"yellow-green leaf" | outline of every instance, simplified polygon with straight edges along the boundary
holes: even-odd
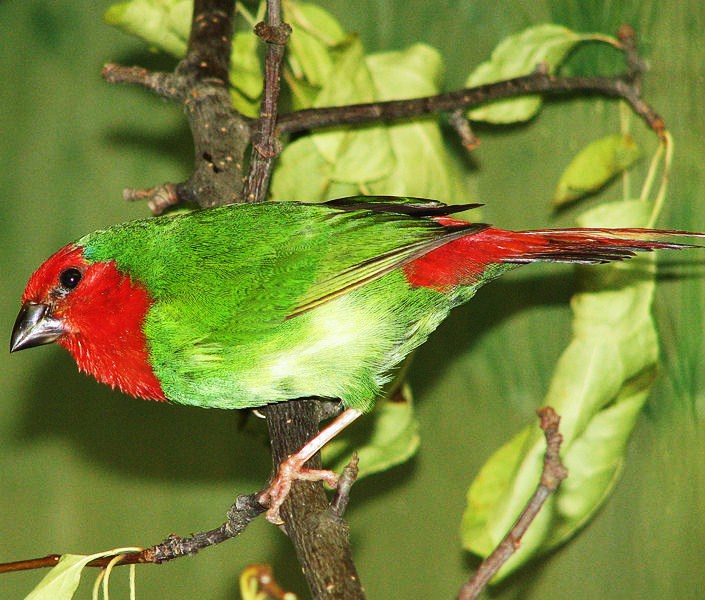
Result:
[[[330,442],[323,450],[323,458],[325,465],[339,473],[349,461],[353,452],[357,452],[359,460],[358,479],[385,470],[405,462],[415,454],[419,445],[418,423],[414,414],[413,403],[410,387],[404,382],[394,400],[385,399],[377,404],[374,410],[367,418],[373,421],[365,427],[354,428]]]
[[[71,600],[79,585],[82,572],[88,563],[97,559],[121,554],[138,550],[137,548],[119,548],[90,555],[75,555],[67,554],[63,555],[57,565],[51,569],[34,589],[27,595],[25,600]]]
[[[333,169],[331,176],[334,180],[349,183],[361,183],[382,178],[389,173],[394,163],[394,157],[392,152],[386,126],[370,126],[369,127],[339,128],[314,134],[312,138],[318,150]],[[341,105],[374,101],[376,97],[374,85],[366,62],[362,45],[358,38],[352,38],[344,50],[337,56],[330,74],[315,102],[316,107]]]
[[[467,202],[470,196],[462,169],[444,145],[439,126],[433,118],[429,118],[372,127],[348,127],[317,133],[295,141],[284,150],[272,180],[272,198],[278,200],[304,199],[308,201],[322,200],[361,193],[427,196],[450,202]],[[416,44],[404,50],[365,56],[359,40],[351,39],[345,47],[338,50],[335,62],[335,72],[316,100],[316,105],[325,105],[420,96],[437,93],[443,66],[439,53],[425,44]]]
[[[305,80],[307,84],[319,88],[323,86],[326,81],[333,63],[333,58],[331,51],[334,47],[344,42],[346,35],[339,23],[329,12],[314,4],[303,2],[288,1],[283,3],[284,15],[285,19],[292,27],[292,32],[287,50],[287,58],[297,80]]]
[[[367,186],[370,194],[415,195],[438,199],[450,204],[467,202],[471,195],[467,187],[466,176],[461,166],[444,142],[440,128],[435,118],[430,117],[396,123],[388,128],[390,143],[395,160],[394,167],[384,179],[372,182]],[[443,71],[442,59],[436,50],[424,44],[416,44],[404,50],[374,54],[368,57],[368,64],[379,100],[388,100],[437,94]]]
[[[260,40],[251,32],[236,32],[234,36],[230,60],[231,96],[234,108],[243,114],[252,117],[258,116],[260,97],[263,91],[263,73],[257,49]]]
[[[522,32],[505,38],[494,50],[490,60],[480,64],[466,80],[466,87],[472,87],[487,83],[491,83],[530,74],[536,70],[537,66],[542,65],[551,73],[562,63],[568,54],[577,44],[588,41],[597,41],[616,44],[616,40],[601,34],[579,34],[565,27],[553,24],[543,24],[528,28]],[[491,103],[468,112],[468,116],[471,120],[495,123],[510,123],[530,120],[538,111],[543,103],[539,95],[532,95],[509,100],[503,100]]]
[[[614,134],[593,141],[577,154],[562,174],[553,196],[553,207],[559,207],[600,189],[612,179],[635,163],[641,157],[641,150],[634,140],[628,134]]]
[[[131,0],[110,6],[104,14],[104,19],[108,23],[140,38],[156,48],[180,58],[185,54],[186,50],[193,7],[193,0]]]

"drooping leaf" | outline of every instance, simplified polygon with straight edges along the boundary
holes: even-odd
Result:
[[[51,569],[34,589],[27,595],[25,600],[71,600],[79,585],[83,569],[92,561],[97,559],[139,550],[135,548],[119,548],[90,555],[78,555],[64,554],[55,567]]]
[[[610,492],[619,475],[627,442],[653,382],[658,351],[658,341],[650,310],[654,291],[653,256],[642,256],[631,261],[583,271],[583,290],[573,298],[573,338],[558,362],[544,404],[553,407],[561,417],[560,430],[564,438],[561,455],[570,475],[546,504],[525,535],[520,549],[504,566],[496,580],[504,577],[532,557],[564,541],[589,520]],[[486,557],[511,527],[534,491],[539,480],[546,445],[537,425],[530,425],[499,449],[485,464],[468,491],[468,501],[462,524],[463,544],[468,550]],[[646,202],[630,201],[600,206],[582,217],[580,226],[643,226],[648,222],[651,206]]]
[[[470,196],[462,170],[444,145],[439,126],[432,118],[373,127],[352,127],[311,135],[289,144],[282,154],[272,182],[272,197],[278,200],[303,199],[315,201],[359,193],[408,194],[437,198],[447,202],[467,202]],[[437,93],[443,66],[438,53],[427,45],[417,44],[403,51],[380,53],[364,57],[359,41],[355,40],[344,50],[340,50],[336,65],[336,76],[322,93],[325,105],[419,96]]]
[[[493,51],[491,59],[479,65],[466,80],[467,88],[530,74],[540,65],[544,67],[551,73],[562,63],[570,51],[578,44],[589,41],[597,41],[616,44],[616,40],[602,34],[579,34],[565,27],[553,24],[544,24],[531,27],[517,34],[505,38]],[[533,117],[540,109],[543,100],[537,94],[508,100],[497,101],[467,112],[471,120],[501,124],[525,121]]]
[[[632,137],[626,134],[615,134],[601,138],[590,143],[575,156],[563,173],[557,185],[553,198],[553,206],[558,207],[574,201],[586,195],[599,190],[613,178],[634,164],[641,157],[641,150]]]
[[[322,453],[324,462],[328,467],[337,472],[341,472],[352,456],[353,451],[357,452],[359,460],[358,479],[385,470],[405,462],[415,454],[419,445],[418,423],[414,414],[412,394],[409,385],[405,383],[398,389],[393,398],[378,402],[373,412],[369,415],[373,422],[364,428],[353,429],[346,435],[337,437],[324,448]]]
[[[326,81],[333,64],[332,49],[345,41],[346,34],[336,19],[327,11],[317,5],[305,2],[297,2],[289,1],[283,3],[284,14],[285,20],[293,27],[287,51],[287,58],[297,81],[305,81],[307,85],[320,89]]]

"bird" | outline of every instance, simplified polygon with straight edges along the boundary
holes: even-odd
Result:
[[[705,235],[681,231],[630,228],[600,229],[577,228],[512,231],[456,218],[456,213],[481,206],[477,204],[447,205],[433,200],[384,196],[360,196],[319,203],[273,202],[228,205],[132,221],[93,232],[67,245],[46,260],[29,279],[11,337],[11,352],[55,342],[69,351],[80,370],[129,395],[150,400],[225,409],[250,409],[297,398],[315,397],[340,401],[342,412],[297,453],[286,459],[259,498],[272,522],[280,523],[278,511],[296,478],[321,479],[334,487],[338,477],[330,471],[305,469],[305,463],[327,442],[374,406],[402,360],[425,341],[454,307],[469,301],[481,286],[521,265],[536,262],[594,264],[625,260],[642,251],[699,247],[668,240],[671,235]]]

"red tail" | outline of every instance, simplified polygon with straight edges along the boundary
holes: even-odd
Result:
[[[683,249],[703,246],[662,241],[654,238],[677,235],[696,237],[705,237],[704,233],[694,233],[683,231],[628,228],[604,229],[567,229],[524,231],[508,231],[490,227],[452,241],[407,264],[405,270],[407,278],[412,285],[445,291],[458,285],[469,285],[478,281],[489,265],[499,263],[523,264],[539,261],[591,264],[622,260],[632,257],[638,252],[659,249]],[[445,217],[435,219],[440,223],[450,226],[460,224],[456,220]]]

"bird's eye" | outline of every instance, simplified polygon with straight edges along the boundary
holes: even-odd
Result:
[[[61,272],[59,276],[59,282],[62,287],[67,290],[72,290],[78,285],[82,278],[82,272],[78,268],[72,267],[68,267]]]

